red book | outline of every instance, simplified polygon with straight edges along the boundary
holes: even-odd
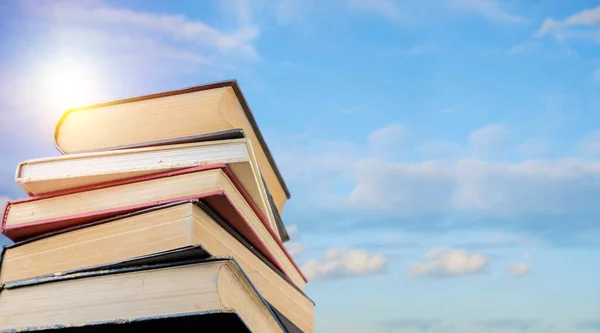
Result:
[[[5,207],[0,229],[3,234],[14,241],[21,241],[66,228],[120,215],[172,202],[191,199],[199,199],[204,202],[248,241],[253,246],[289,277],[291,281],[299,282],[299,278],[305,283],[306,279],[264,216],[233,174],[225,164],[214,164],[183,169],[121,180],[112,182],[8,201]]]

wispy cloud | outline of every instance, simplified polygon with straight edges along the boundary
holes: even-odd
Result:
[[[507,7],[506,3],[499,0],[443,0],[432,2],[381,0],[349,0],[348,3],[351,9],[365,13],[374,14],[396,23],[413,23],[417,21],[427,21],[431,23],[431,16],[435,15],[448,16],[451,12],[460,13],[481,17],[491,22],[509,24],[522,23],[528,20],[523,17],[510,12]]]
[[[497,152],[506,141],[508,134],[508,130],[505,124],[499,123],[495,123],[493,124],[489,124],[472,132],[469,136],[468,141],[472,150],[476,154],[488,155]]]
[[[401,143],[406,131],[404,127],[400,124],[391,124],[384,127],[378,129],[374,131],[370,134],[368,139],[370,144],[375,147],[379,147],[391,145],[392,146],[396,146]]]
[[[315,208],[336,207],[343,210],[374,212],[396,216],[426,216],[432,214],[464,213],[497,218],[532,218],[575,214],[579,215],[599,212],[596,202],[600,197],[600,162],[590,159],[567,158],[542,160],[532,159],[510,162],[490,162],[482,159],[488,149],[492,154],[502,149],[518,149],[504,144],[507,132],[502,125],[489,125],[472,132],[468,137],[470,144],[461,151],[478,153],[474,155],[466,153],[451,159],[439,160],[431,154],[436,147],[417,147],[422,152],[430,153],[427,159],[411,162],[395,162],[377,154],[371,145],[363,146],[351,142],[333,144],[317,140],[300,150],[288,147],[280,156],[281,164],[287,175],[294,179],[301,172],[302,180],[320,183],[315,177],[342,177],[348,190],[332,192],[325,189],[318,191],[320,197],[315,199]],[[460,146],[453,144],[444,145],[438,144],[437,150],[447,150],[451,153],[461,152]],[[372,133],[381,133],[386,130],[377,130]]]
[[[416,227],[409,222],[419,219],[418,228],[445,228],[451,220],[454,228],[474,226],[475,221],[487,222],[477,224],[478,228],[525,232],[535,229],[538,234],[561,242],[577,238],[596,227],[592,216],[600,212],[597,202],[600,198],[600,161],[588,158],[564,158],[534,159],[519,146],[527,141],[515,141],[505,127],[492,124],[469,133],[466,138],[470,143],[465,146],[443,141],[429,146],[419,142],[408,142],[399,150],[418,151],[417,160],[393,160],[387,155],[377,153],[366,136],[364,145],[356,142],[334,142],[307,137],[300,143],[286,146],[278,155],[278,163],[290,180],[311,184],[311,203],[316,211],[340,217],[346,216],[344,224],[350,219],[356,228],[363,222],[373,227],[375,218],[385,228]],[[487,161],[481,153],[489,149],[493,154],[501,148],[511,153],[520,152],[522,160]],[[342,185],[334,189],[328,186],[332,181]],[[549,221],[554,221],[552,229],[548,227]],[[385,130],[376,130],[372,133],[381,133]],[[566,225],[565,218],[572,222]]]
[[[405,141],[408,135],[407,130],[400,124],[390,124],[371,133],[368,138],[368,142],[373,153],[377,156],[384,156],[390,158],[401,155],[405,146]]]
[[[527,21],[524,17],[513,14],[507,11],[503,6],[501,1],[495,0],[447,0],[448,5],[452,8],[470,14],[477,15],[492,21],[502,23],[519,23]]]
[[[78,1],[74,0],[40,1],[22,0],[15,3],[11,8],[15,15],[23,18],[19,25],[20,30],[33,32],[20,38],[38,38],[26,41],[32,46],[16,54],[10,54],[1,60],[0,67],[10,69],[0,80],[5,88],[0,91],[1,109],[11,113],[13,125],[18,122],[36,125],[34,136],[7,127],[13,137],[28,135],[27,141],[39,143],[41,134],[49,135],[59,117],[67,108],[119,98],[154,92],[158,89],[170,89],[174,77],[179,82],[177,86],[196,84],[200,73],[203,80],[223,77],[224,73],[240,66],[249,66],[262,60],[255,44],[261,31],[251,18],[240,12],[239,19],[229,20],[218,28],[196,18],[190,18],[184,14],[155,12],[127,7],[122,3],[97,0]],[[64,82],[78,82],[74,87],[65,87]],[[0,122],[0,130],[6,127]]]
[[[302,266],[302,270],[309,280],[325,280],[376,274],[384,271],[389,263],[389,258],[379,254],[371,253],[362,249],[333,248],[327,251],[321,258],[309,260]]]
[[[407,270],[410,275],[419,277],[424,276],[439,277],[443,278],[460,276],[477,274],[482,272],[488,267],[489,259],[483,255],[478,253],[469,253],[463,249],[433,249],[425,254],[422,262],[411,265]]]
[[[109,5],[101,1],[61,1],[23,1],[25,10],[39,19],[46,20],[55,28],[72,29],[74,34],[83,27],[87,27],[86,31],[92,32],[91,37],[108,35],[114,38],[118,46],[126,44],[124,38],[135,46],[139,42],[144,47],[153,46],[161,52],[174,52],[175,47],[188,54],[194,50],[199,53],[201,58],[209,58],[211,54],[225,55],[253,60],[261,59],[253,44],[260,32],[258,27],[249,23],[227,32],[217,29],[202,21],[189,19],[183,14],[178,15],[157,13],[133,10],[128,8]],[[147,49],[141,49],[140,55],[144,54]]]
[[[295,239],[298,237],[299,233],[298,227],[297,224],[294,224],[290,225],[286,228],[289,236],[291,239]]]
[[[304,250],[304,248],[302,244],[298,242],[288,242],[284,244],[287,250],[292,257],[297,257],[301,255]]]
[[[598,7],[587,9],[569,16],[560,21],[553,18],[547,18],[535,34],[535,36],[539,37],[547,35],[552,35],[560,39],[581,38],[594,40],[600,43],[600,39],[598,36],[598,29],[600,25],[600,5]]]
[[[382,161],[361,161],[357,162],[355,185],[345,200],[350,207],[394,213],[404,216],[446,212],[475,212],[487,214],[491,216],[521,216],[551,214],[564,214],[572,212],[585,213],[597,211],[597,207],[592,204],[600,193],[600,185],[594,186],[600,175],[600,163],[581,160],[531,161],[511,164],[507,163],[494,163],[471,159],[467,159],[454,162],[393,163]]]
[[[291,256],[296,257],[300,256],[304,252],[304,247],[301,242],[297,241],[300,239],[299,232],[297,224],[293,224],[286,227],[290,238],[290,241],[284,244]]]

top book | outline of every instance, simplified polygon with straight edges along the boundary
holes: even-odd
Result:
[[[119,100],[67,110],[56,125],[54,138],[57,149],[63,154],[102,151],[161,145],[168,142],[185,140],[193,142],[195,137],[201,138],[208,134],[228,131],[234,129],[243,129],[254,149],[260,170],[270,191],[277,208],[281,214],[285,202],[290,198],[290,194],[250,109],[236,81],[230,80],[177,90]]]

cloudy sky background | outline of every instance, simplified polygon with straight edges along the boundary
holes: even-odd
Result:
[[[324,3],[311,0],[151,1],[4,1],[0,3],[0,201],[25,196],[13,180],[17,163],[25,159],[57,155],[52,140],[54,125],[66,107],[162,91],[231,78],[238,80],[293,194],[283,213],[293,238],[288,246],[311,280],[307,291],[316,302],[316,332],[494,332],[600,332],[600,219],[600,9],[594,1],[433,0],[429,1],[334,0]]]

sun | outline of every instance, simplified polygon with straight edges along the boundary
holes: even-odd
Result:
[[[56,114],[60,114],[69,109],[94,103],[99,96],[99,74],[95,70],[93,64],[74,57],[64,57],[46,63],[40,74],[41,87],[44,98],[44,103],[50,113],[56,118]]]

